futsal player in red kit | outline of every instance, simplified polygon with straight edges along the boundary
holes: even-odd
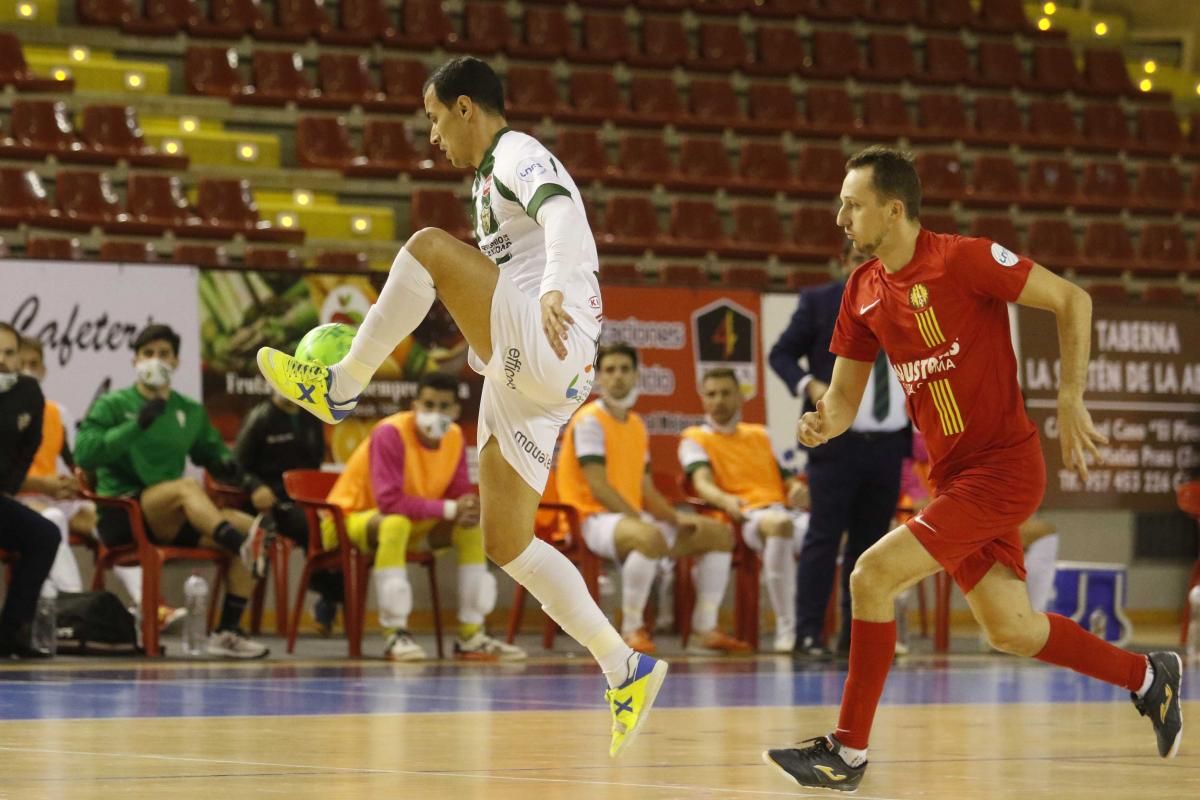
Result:
[[[763,759],[803,786],[854,792],[866,771],[869,732],[893,656],[896,637],[893,598],[925,577],[945,569],[963,591],[973,614],[996,649],[1062,666],[1130,690],[1137,711],[1152,720],[1160,757],[1175,757],[1181,738],[1181,658],[1172,652],[1136,654],[1113,646],[1062,616],[1033,611],[1027,594],[1019,526],[1037,510],[1047,481],[1038,433],[1025,411],[1010,337],[1007,302],[1048,310],[1056,315],[1062,364],[1058,398],[1058,426],[1064,464],[1086,478],[1086,453],[1098,456],[1096,444],[1107,442],[1095,429],[1083,402],[1090,342],[1091,304],[1087,293],[1042,267],[986,239],[932,233],[919,226],[921,186],[909,156],[887,147],[870,147],[848,160],[837,221],[861,252],[873,257],[855,270],[846,285],[830,349],[837,356],[831,384],[814,412],[803,414],[798,425],[798,441],[813,448],[845,432],[853,420],[878,351],[882,347],[905,389],[908,412],[927,440],[935,498],[906,524],[891,531],[861,556],[851,576],[852,628],[849,667],[836,731],[793,748],[767,750]]]

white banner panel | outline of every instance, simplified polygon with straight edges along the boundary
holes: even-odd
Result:
[[[767,358],[772,347],[786,328],[797,306],[799,294],[763,294],[761,321],[763,362],[765,375],[763,380],[766,404],[766,422],[773,447],[785,466],[796,471],[802,470],[806,462],[806,453],[796,445],[795,431],[801,408],[801,401],[792,395],[779,377],[770,369]]]
[[[129,386],[134,382],[132,343],[138,331],[153,322],[170,325],[182,338],[179,367],[171,382],[174,389],[198,401],[201,397],[197,270],[189,267],[14,260],[0,262],[4,290],[0,295],[0,319],[13,324],[22,335],[39,339],[44,345],[47,374],[42,387],[44,395],[66,407],[75,418],[81,419],[95,397],[108,391]]]

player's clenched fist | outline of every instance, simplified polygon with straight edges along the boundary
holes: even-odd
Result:
[[[798,422],[797,433],[797,440],[806,447],[816,447],[828,441],[824,404],[823,399],[817,403],[815,412],[809,412],[802,414]]]

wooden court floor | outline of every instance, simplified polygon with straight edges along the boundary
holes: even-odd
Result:
[[[349,798],[552,799],[828,797],[830,793],[799,790],[760,762],[760,751],[831,730],[843,675],[834,665],[795,671],[789,659],[761,658],[730,662],[682,661],[674,666],[656,712],[632,751],[615,762],[607,758],[608,722],[597,674],[580,661],[537,659],[526,665],[402,666],[368,662],[270,662],[254,665],[147,665],[137,662],[0,671],[0,800],[212,798]],[[1200,733],[1186,734],[1179,758],[1158,759],[1149,722],[1137,716],[1124,693],[1071,674],[997,656],[912,661],[895,669],[876,721],[872,744],[872,765],[856,797],[871,799],[1055,798],[1093,800],[1200,798]],[[1200,702],[1185,702],[1185,719],[1200,720]],[[1200,682],[1200,669],[1185,675],[1184,696]]]

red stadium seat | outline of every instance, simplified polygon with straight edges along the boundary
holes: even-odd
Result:
[[[959,95],[952,93],[938,92],[921,94],[918,99],[917,108],[918,122],[911,136],[916,140],[934,142],[951,141],[963,138],[971,134],[964,105]]]
[[[1063,270],[1076,268],[1079,264],[1079,252],[1076,238],[1069,222],[1063,218],[1038,217],[1031,221],[1028,234],[1027,254],[1030,258],[1048,269],[1058,272]]]
[[[20,223],[28,223],[36,225],[85,231],[89,226],[63,217],[57,209],[51,206],[48,193],[36,171],[0,167],[0,226],[13,227]]]
[[[565,56],[573,39],[571,27],[564,10],[560,8],[527,7],[524,16],[524,31],[521,39],[510,44],[509,51],[513,56],[532,59],[553,59]]]
[[[683,139],[680,149],[677,170],[668,183],[668,188],[679,190],[712,191],[728,186],[733,180],[733,169],[722,139],[712,137],[694,138]]]
[[[629,37],[629,30],[622,15],[609,13],[598,13],[588,12],[583,15],[581,44],[577,49],[573,44],[568,47],[568,57],[571,62],[592,62],[609,64],[628,60],[632,50]]]
[[[966,194],[965,181],[962,165],[954,153],[933,153],[927,152],[919,154],[916,160],[916,168],[921,180],[923,200],[933,203],[960,201]]]
[[[25,256],[30,259],[64,261],[76,261],[83,260],[85,256],[83,247],[79,239],[75,237],[70,238],[31,236],[26,240],[25,249]]]
[[[91,25],[104,26],[119,26],[137,17],[133,0],[76,0],[76,14],[81,22]]]
[[[206,222],[234,229],[253,241],[303,242],[305,231],[298,229],[285,229],[261,220],[247,180],[201,178],[198,185],[196,208],[198,213]]]
[[[12,104],[10,120],[10,135],[0,142],[0,155],[10,158],[20,158],[41,160],[48,154],[63,162],[102,163],[115,163],[116,157],[98,151],[77,136],[65,103],[61,101],[40,101],[15,99]]]
[[[1063,158],[1039,158],[1029,163],[1026,185],[1022,207],[1026,209],[1060,209],[1074,204],[1076,200],[1076,183],[1070,163]]]
[[[228,266],[229,258],[226,248],[222,245],[216,245],[181,242],[176,244],[172,254],[172,263],[177,264],[216,268]]]
[[[800,152],[792,191],[802,196],[830,200],[838,196],[845,176],[845,167],[846,157],[839,146],[829,146],[809,145]]]
[[[463,4],[463,36],[456,41],[447,43],[448,50],[463,51],[483,55],[493,55],[505,49],[513,38],[513,31],[503,2],[482,2],[476,1]]]
[[[460,184],[465,172],[461,169],[453,166],[439,148],[434,146],[425,137],[419,142],[413,142],[422,148],[420,159],[417,164],[417,169],[413,174],[414,179],[421,180],[446,181]]]
[[[759,26],[756,32],[756,47],[751,59],[744,66],[745,71],[752,74],[781,75],[800,73],[804,68],[807,52],[807,48],[803,40],[793,28]]]
[[[1085,289],[1092,299],[1103,303],[1128,304],[1132,298],[1129,289],[1123,284],[1110,284],[1090,282]]]
[[[866,7],[866,0],[809,0],[808,15],[815,19],[836,22],[850,22],[864,15]]]
[[[1087,48],[1084,53],[1083,82],[1077,89],[1085,94],[1108,95],[1133,95],[1139,93],[1129,77],[1123,52],[1119,49],[1111,48]]]
[[[1015,100],[1008,94],[998,95],[976,95],[974,103],[974,127],[965,138],[972,144],[1006,146],[1014,144],[1023,145],[1028,138],[1023,119]]]
[[[845,241],[844,231],[836,225],[836,215],[828,205],[820,206],[801,206],[796,209],[792,224],[792,245],[785,254],[787,259],[808,262],[826,262],[840,253]]]
[[[919,22],[921,15],[921,0],[875,0],[864,15],[866,21],[878,24],[886,24],[905,25]]]
[[[748,122],[742,124],[745,129],[766,132],[781,132],[799,129],[804,124],[799,115],[795,96],[790,86],[785,83],[755,83],[750,85],[747,92]]]
[[[620,139],[615,170],[611,182],[617,185],[634,186],[651,186],[658,183],[666,183],[673,175],[672,158],[660,133],[650,133],[648,134],[623,134]]]
[[[393,176],[400,173],[413,171],[420,157],[408,129],[403,120],[391,118],[365,120],[363,129],[362,144],[363,161],[352,164],[344,169],[347,175],[384,177]]]
[[[630,93],[632,113],[627,122],[632,125],[659,127],[668,124],[679,124],[687,119],[680,91],[673,78],[656,74],[651,75],[642,74],[633,76],[630,85]]]
[[[698,51],[695,57],[688,61],[688,67],[697,70],[727,72],[740,67],[747,59],[747,46],[738,24],[701,23],[698,33]]]
[[[316,256],[314,262],[316,267],[320,269],[331,269],[341,271],[355,271],[364,272],[369,271],[370,267],[368,253],[359,251],[329,250],[320,252]]]
[[[805,71],[806,77],[816,79],[841,80],[859,75],[862,65],[862,59],[858,44],[853,34],[847,30],[819,30],[814,31],[812,35],[812,58]]]
[[[74,80],[70,78],[60,81],[52,77],[36,75],[27,65],[20,41],[13,33],[0,31],[0,86],[11,85],[19,91],[46,92],[68,92],[74,89]]]
[[[764,291],[769,288],[771,280],[769,271],[765,267],[745,265],[735,265],[723,270],[720,275],[721,284],[743,288]]]
[[[1178,117],[1170,105],[1141,106],[1137,111],[1137,125],[1136,142],[1130,146],[1129,150],[1141,154],[1168,156],[1184,151],[1184,140]]]
[[[1085,166],[1076,205],[1077,209],[1089,211],[1120,211],[1128,205],[1132,194],[1127,174],[1124,165],[1118,161],[1095,162],[1090,160]]]
[[[1102,101],[1088,104],[1084,109],[1082,130],[1087,133],[1077,145],[1081,150],[1096,151],[1112,151],[1124,149],[1132,143],[1124,110],[1114,101]]]
[[[1142,296],[1143,302],[1149,305],[1184,305],[1189,303],[1189,297],[1184,292],[1183,287],[1173,284],[1165,285],[1148,285],[1145,289]]]
[[[357,154],[351,142],[345,119],[338,117],[323,116],[319,117],[300,117],[297,122],[295,136],[295,146],[297,165],[303,168],[342,170],[355,162]]]
[[[1022,244],[1012,217],[1007,215],[980,215],[972,219],[969,232],[971,236],[986,238],[998,243],[1015,252],[1023,252]]]
[[[404,111],[423,108],[423,86],[427,76],[427,71],[423,63],[416,59],[386,58],[381,61],[380,68],[381,87],[388,102],[396,104]]]
[[[602,285],[621,284],[626,285],[644,283],[645,279],[635,263],[614,263],[606,261],[600,269],[600,281]]]
[[[707,252],[722,252],[729,244],[728,237],[724,234],[721,219],[715,204],[709,199],[686,199],[676,198],[671,203],[669,227],[669,235],[664,249],[681,254],[701,254]]]
[[[867,62],[858,75],[865,80],[892,83],[909,79],[918,73],[915,56],[908,36],[902,33],[885,32],[874,32],[868,37]]]
[[[666,17],[645,16],[642,21],[640,50],[630,54],[628,60],[631,65],[646,67],[673,67],[683,64],[690,56],[690,45],[681,20],[678,16]],[[614,57],[610,53],[609,61]]]
[[[1035,99],[1030,103],[1029,110],[1027,147],[1036,149],[1041,148],[1058,150],[1079,145],[1081,138],[1072,111],[1065,101],[1060,99]]]
[[[414,190],[412,193],[410,217],[412,230],[418,230],[425,227],[439,228],[462,240],[472,240],[473,235],[468,217],[466,204],[451,190]]]
[[[1024,197],[1019,173],[1013,159],[1006,155],[994,155],[975,158],[973,179],[969,193],[965,199],[966,204],[973,207],[1002,206],[1021,203]]]
[[[1189,266],[1189,254],[1186,240],[1182,228],[1176,222],[1148,222],[1141,228],[1138,250],[1138,271],[1144,273],[1174,274],[1187,271]]]
[[[136,110],[129,106],[106,106],[92,105],[86,107],[83,112],[81,135],[95,151],[126,160],[132,165],[178,169],[185,169],[190,161],[186,156],[161,153],[147,144],[139,124]]]
[[[90,227],[100,226],[110,233],[146,234],[151,235],[161,233],[162,229],[158,226],[139,223],[126,214],[114,189],[107,173],[62,170],[57,173],[55,180],[55,193],[57,206],[63,217]]]
[[[608,71],[592,71],[572,70],[570,78],[570,108],[566,113],[570,118],[584,122],[598,122],[606,120],[622,120],[628,117],[630,112],[613,75]]]
[[[742,128],[747,121],[741,110],[739,100],[733,86],[728,80],[712,79],[693,80],[689,89],[690,120],[684,123],[685,127],[708,129],[733,128]]]
[[[1085,226],[1081,262],[1077,268],[1080,272],[1109,274],[1135,269],[1137,265],[1130,234],[1123,221],[1118,220],[1093,220]]]
[[[509,67],[506,84],[506,113],[510,118],[521,119],[534,119],[546,116],[553,116],[563,109],[564,105],[560,99],[556,79],[550,67],[534,66],[514,66]]]
[[[1032,33],[1034,29],[1026,16],[1022,0],[982,0],[974,25],[977,29],[998,33]]]
[[[749,14],[757,16],[768,17],[794,19],[805,14],[809,8],[810,0],[757,0],[748,7]]]
[[[247,268],[258,270],[298,270],[303,266],[299,253],[293,248],[264,247],[252,245],[248,245],[243,252],[243,262]]]
[[[292,40],[297,39],[301,41],[325,36],[335,30],[334,22],[320,0],[275,0],[275,26],[260,34],[260,38]]]
[[[657,213],[651,200],[643,196],[614,196],[609,198],[604,215],[603,231],[597,242],[603,251],[638,254],[656,247],[659,236],[659,229]]]
[[[1171,214],[1186,210],[1187,200],[1181,175],[1171,163],[1145,162],[1140,166],[1130,210],[1135,213],[1156,212]]]
[[[382,36],[385,44],[408,48],[422,48],[447,45],[457,37],[452,24],[440,0],[406,0],[401,5],[401,33],[392,36],[384,27]],[[374,12],[373,17],[378,20],[377,25],[390,25],[390,14],[386,18],[381,12]],[[384,0],[368,0],[384,7]]]
[[[789,161],[781,143],[777,140],[750,140],[743,144],[738,166],[738,191],[771,193],[789,191],[793,185]]]
[[[731,239],[732,248],[748,257],[764,258],[774,255],[783,255],[789,247],[781,220],[774,204],[764,203],[738,203],[732,207],[733,231]]]
[[[235,230],[226,226],[206,224],[187,201],[179,176],[153,173],[132,173],[128,176],[126,206],[131,219],[141,224],[174,231],[178,236],[192,238],[231,238]],[[181,263],[196,263],[190,260]]]
[[[1082,83],[1082,78],[1077,68],[1074,55],[1070,47],[1064,44],[1039,44],[1034,47],[1032,75],[1026,88],[1031,91],[1058,94],[1079,89]]]
[[[247,87],[239,71],[237,51],[233,48],[211,47],[188,47],[185,56],[185,80],[189,93],[220,97],[232,98],[255,92],[253,87]]]
[[[129,34],[144,36],[161,36],[174,35],[183,31],[200,26],[204,21],[203,11],[195,0],[147,0],[144,6],[143,16],[132,15],[127,19],[120,23],[122,29]]]
[[[737,15],[747,10],[754,5],[755,0],[691,0],[691,6],[699,14],[714,14]]]
[[[260,4],[254,0],[209,0],[209,19],[196,23],[189,31],[196,36],[204,37],[235,38],[246,35],[253,35],[270,27]]]
[[[802,132],[814,136],[839,137],[852,133],[859,127],[849,94],[840,86],[831,86],[809,85],[806,98],[806,121]]]
[[[605,179],[610,174],[610,165],[606,149],[600,138],[597,130],[593,128],[583,129],[560,129],[555,144],[554,153],[577,181],[582,182]]]
[[[974,16],[969,0],[929,0],[920,19],[921,27],[952,29],[959,29],[970,26],[974,21]]]
[[[368,56],[360,54],[322,52],[319,57],[317,71],[322,99],[330,103],[338,103],[346,106],[357,105],[383,110],[401,110],[399,104],[388,102],[384,94],[373,84]]]
[[[661,275],[662,281],[666,286],[696,288],[708,285],[708,277],[703,267],[695,264],[668,264],[662,268]]]
[[[961,234],[960,226],[954,213],[933,211],[924,208],[919,218],[923,228],[936,233]]]
[[[867,138],[889,140],[912,135],[915,131],[905,100],[899,93],[890,91],[865,91],[862,97],[862,128],[858,135]]]
[[[928,36],[925,43],[925,70],[913,77],[915,81],[926,83],[937,84],[961,84],[971,82],[974,78],[968,52],[962,39],[956,36],[944,36]]]
[[[338,10],[338,25],[327,30],[320,38],[323,43],[346,46],[366,46],[376,41],[394,42],[400,35],[398,28],[383,0],[345,0],[332,6]]]
[[[153,263],[159,261],[157,251],[151,242],[105,240],[100,244],[99,259],[104,262],[121,263]]]
[[[291,102],[313,101],[319,98],[319,93],[312,85],[305,73],[303,59],[299,52],[279,50],[256,50],[252,56],[253,81],[255,90],[253,94],[233,99],[253,104],[282,105]]]
[[[1011,41],[984,39],[979,42],[978,49],[979,70],[973,81],[975,86],[1001,89],[1024,88],[1029,80],[1025,72],[1020,53]]]

